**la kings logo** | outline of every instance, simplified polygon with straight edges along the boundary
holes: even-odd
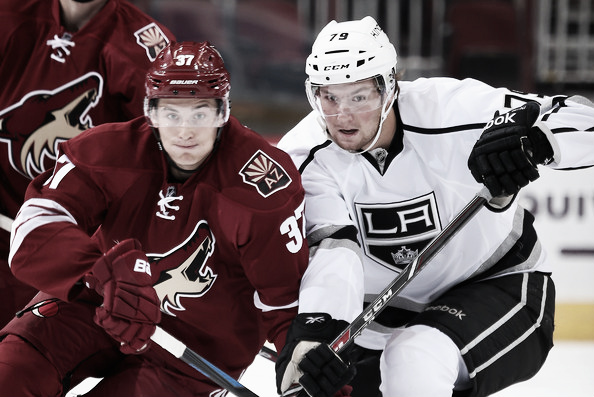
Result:
[[[373,204],[363,203],[355,203],[362,242],[365,254],[375,261],[391,269],[397,269],[401,270],[414,260],[418,254],[442,229],[438,214],[434,193],[432,192],[426,195],[413,199],[401,202]]]

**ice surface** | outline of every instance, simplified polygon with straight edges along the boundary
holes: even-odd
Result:
[[[512,386],[492,396],[495,397],[594,397],[594,342],[558,341],[551,352],[547,361],[539,373],[533,379]],[[277,397],[274,381],[274,363],[258,355],[240,381],[260,397]],[[90,379],[68,393],[66,397],[73,397],[84,392],[97,383],[98,379]]]

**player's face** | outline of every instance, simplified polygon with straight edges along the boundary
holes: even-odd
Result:
[[[179,168],[190,171],[196,169],[212,151],[216,139],[218,127],[223,124],[217,110],[217,104],[215,99],[163,98],[158,101],[157,108],[151,118],[154,126],[158,128],[163,148]]]
[[[324,117],[328,131],[335,143],[345,150],[354,151],[365,149],[373,141],[378,129],[381,115],[382,97],[377,88],[373,79],[367,79],[359,82],[322,86],[317,93],[318,106]]]

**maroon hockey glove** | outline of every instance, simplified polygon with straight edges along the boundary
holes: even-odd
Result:
[[[355,366],[336,354],[328,345],[348,324],[346,321],[332,319],[330,315],[323,313],[302,313],[297,316],[290,327],[287,337],[287,341],[276,362],[276,374],[277,392],[281,395],[295,383],[300,383],[309,396],[316,397],[348,396],[350,388],[347,384],[356,374]],[[298,396],[306,396],[303,391]]]
[[[139,354],[145,351],[150,343],[150,338],[161,318],[160,309],[160,302],[152,283],[149,264],[146,256],[141,250],[140,243],[134,239],[129,239],[121,242],[110,250],[95,263],[90,274],[85,275],[84,280],[88,286],[103,296],[103,305],[96,309],[95,322],[106,330],[108,334],[121,343],[121,352],[128,354]]]
[[[533,127],[539,115],[539,105],[535,102],[529,102],[522,106],[500,116],[497,112],[494,118],[488,122],[481,136],[475,144],[468,159],[468,166],[473,176],[477,182],[482,183],[488,188],[493,197],[514,195],[522,188],[539,177],[537,166],[541,164],[547,164],[552,161],[553,149],[546,135],[537,127]]]

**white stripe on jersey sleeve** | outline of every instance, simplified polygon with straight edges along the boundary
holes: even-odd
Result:
[[[11,237],[10,252],[8,260],[9,266],[14,255],[21,245],[24,239],[34,230],[46,224],[57,222],[69,222],[77,225],[77,223],[73,216],[62,206],[53,200],[45,199],[35,198],[26,201],[23,205],[14,221],[13,230]]]
[[[298,306],[300,302],[296,301],[295,301],[287,305],[281,306],[270,306],[263,303],[259,297],[258,291],[254,291],[254,305],[259,309],[264,312],[266,312],[276,310],[280,310]]]

